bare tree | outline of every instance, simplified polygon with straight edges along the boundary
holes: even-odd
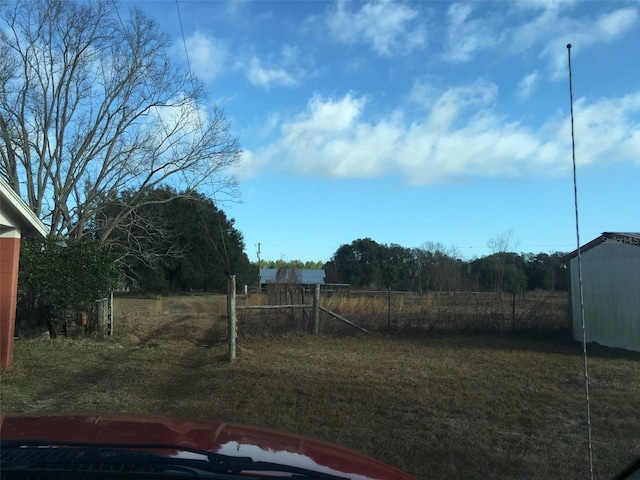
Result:
[[[237,183],[227,169],[238,162],[241,151],[237,139],[232,136],[223,112],[215,107],[207,107],[202,84],[176,65],[168,55],[170,40],[154,21],[139,10],[133,9],[126,15],[120,13],[115,1],[33,0],[4,0],[0,7],[0,173],[50,227],[51,235],[80,238],[99,225],[99,236],[104,239],[114,230],[135,220],[135,210],[147,197],[145,193],[162,184],[169,183],[179,191],[192,191],[205,185],[210,191],[236,195]],[[102,216],[105,205],[118,200],[119,191],[137,191],[116,217]]]
[[[419,250],[418,258],[420,258],[419,267],[421,274],[424,279],[424,286],[425,290],[433,289],[437,291],[458,291],[460,287],[462,274],[461,266],[458,259],[460,258],[461,254],[460,250],[454,245],[447,247],[443,243],[427,241],[423,243]],[[422,289],[423,285],[421,283],[420,288]]]
[[[487,241],[487,245],[490,249],[495,263],[495,271],[496,291],[501,294],[503,289],[507,254],[509,252],[514,252],[519,247],[520,242],[514,238],[514,231],[511,229],[507,229]]]

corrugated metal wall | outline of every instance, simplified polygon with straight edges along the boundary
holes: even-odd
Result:
[[[628,244],[603,242],[603,243],[582,253],[583,286],[586,333],[587,342],[596,342],[605,346],[621,348],[640,352],[640,247]],[[574,338],[582,342],[582,331],[580,314],[578,270],[578,257],[573,257],[570,262],[571,280],[571,295]]]

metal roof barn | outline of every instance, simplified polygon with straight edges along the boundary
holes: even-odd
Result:
[[[583,299],[585,322],[585,333],[587,342],[594,342],[604,346],[620,348],[640,352],[640,233],[606,232],[580,248],[583,280]],[[577,250],[567,255],[570,279],[570,301],[573,335],[575,340],[582,341],[582,327],[580,311],[580,301],[578,255]]]
[[[260,284],[263,285],[268,283],[279,284],[295,284],[308,285],[325,284],[325,274],[324,270],[301,269],[260,269]]]

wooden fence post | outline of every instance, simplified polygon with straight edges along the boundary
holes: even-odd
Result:
[[[236,276],[231,274],[229,282],[227,309],[228,309],[228,328],[229,350],[229,360],[232,361],[236,358],[236,326],[237,322],[236,313]]]
[[[516,300],[516,293],[514,290],[512,300],[512,333],[515,332],[515,320]]]
[[[320,284],[315,284],[314,292],[313,309],[314,309],[313,316],[313,334],[318,336],[319,332],[319,318],[320,314],[319,310],[320,300]]]
[[[97,301],[97,333],[99,336],[103,336],[107,334],[108,320],[108,299],[104,298]]]
[[[388,316],[388,329],[390,332],[391,328],[391,286],[389,286],[388,289]]]
[[[114,325],[114,296],[113,291],[110,292],[109,303],[109,322],[108,335],[112,336],[113,335]]]

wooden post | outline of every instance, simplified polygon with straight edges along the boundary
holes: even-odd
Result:
[[[515,332],[515,316],[516,298],[516,294],[515,290],[514,290],[512,298],[512,332]]]
[[[111,336],[113,335],[114,323],[114,296],[113,291],[110,292],[109,303],[109,322],[108,335]]]
[[[236,326],[237,322],[236,313],[236,279],[235,275],[231,275],[229,280],[228,299],[228,329],[229,351],[229,360],[232,361],[236,358]]]
[[[104,298],[97,301],[97,333],[99,336],[103,336],[109,332],[107,332],[108,324],[108,299]]]
[[[308,327],[308,323],[307,318],[306,311],[304,308],[302,311],[302,323],[304,331],[306,332]],[[303,285],[301,288],[301,303],[305,305],[305,288]]]
[[[313,308],[314,309],[313,316],[313,334],[318,336],[319,332],[319,319],[320,313],[319,309],[320,303],[320,284],[316,284],[314,289],[314,293]]]
[[[388,330],[391,330],[391,288],[389,285],[388,290]]]

